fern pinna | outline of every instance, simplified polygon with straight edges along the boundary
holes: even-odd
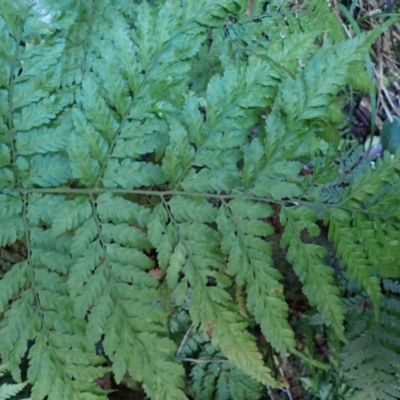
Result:
[[[278,212],[284,231],[281,242],[310,302],[339,338],[344,339],[344,311],[333,271],[324,261],[325,248],[301,241],[301,232],[306,229],[313,236],[320,234],[318,221],[324,221],[344,267],[377,304],[381,298],[380,277],[395,278],[399,275],[399,157],[384,156],[373,170],[367,161],[358,165],[346,179],[335,162],[344,147],[339,132],[344,120],[338,93],[347,85],[368,89],[369,76],[362,66],[370,45],[390,22],[377,31],[346,41],[335,18],[325,1],[310,0],[294,11],[280,1],[208,0],[189,1],[65,0],[1,0],[0,9],[0,245],[5,247],[17,241],[26,245],[26,258],[12,267],[0,281],[0,355],[17,381],[21,378],[19,366],[30,341],[28,379],[32,386],[32,399],[106,399],[106,395],[94,382],[107,371],[103,357],[96,353],[96,344],[101,342],[117,383],[128,375],[141,384],[151,399],[186,399],[189,392],[184,387],[184,362],[175,356],[178,343],[168,326],[172,310],[185,309],[193,327],[212,339],[206,354],[223,354],[228,363],[217,373],[234,380],[238,389],[248,375],[253,383],[246,396],[262,384],[274,387],[281,385],[258,350],[255,338],[246,328],[253,319],[274,350],[279,354],[296,353],[295,336],[289,320],[281,274],[272,261],[271,235],[275,232],[269,218]],[[202,398],[202,387],[194,382],[192,394]],[[301,174],[305,164],[313,165],[313,174]]]

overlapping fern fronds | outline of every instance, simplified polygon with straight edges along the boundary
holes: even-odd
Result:
[[[208,372],[218,388],[206,395],[256,398],[260,385],[280,386],[248,329],[253,317],[275,352],[284,354],[296,351],[295,335],[290,324],[282,279],[272,260],[272,226],[268,219],[278,213],[284,232],[280,246],[288,248],[288,258],[300,280],[308,300],[343,340],[344,312],[332,269],[324,263],[325,248],[303,242],[300,234],[306,228],[312,237],[319,234],[319,221],[324,220],[350,278],[356,279],[377,305],[381,297],[380,277],[398,278],[399,215],[398,207],[400,158],[383,157],[373,169],[362,163],[346,184],[338,178],[340,171],[333,162],[339,154],[340,108],[335,96],[352,80],[352,70],[360,65],[379,31],[343,41],[328,6],[310,0],[307,10],[296,12],[277,8],[281,2],[273,1],[264,9],[262,2],[215,0],[151,2],[105,1],[82,2],[77,0],[49,1],[3,0],[0,7],[0,246],[6,246],[18,240],[26,245],[26,258],[17,264],[0,280],[0,357],[7,363],[15,379],[20,379],[19,365],[30,341],[28,377],[34,399],[106,399],[106,395],[94,382],[105,373],[104,358],[96,353],[96,343],[101,342],[117,383],[127,374],[140,383],[151,399],[185,399],[183,363],[175,358],[176,344],[167,325],[172,307],[187,307],[193,327],[200,328],[211,340],[213,354],[221,352],[230,363],[202,368],[193,390],[202,395]],[[338,186],[333,202],[325,200],[324,190]],[[300,174],[305,164],[315,165],[315,174]],[[317,21],[326,14],[330,20],[326,27]],[[235,301],[242,292],[243,302]]]

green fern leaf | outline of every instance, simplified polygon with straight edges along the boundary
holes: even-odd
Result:
[[[132,162],[126,159],[120,163],[116,160],[109,161],[108,164],[103,181],[104,185],[109,188],[120,186],[126,189],[148,186],[156,184],[161,184],[165,182],[165,177],[160,167],[151,163],[145,162]]]
[[[381,301],[380,320],[377,324],[372,310],[360,317],[364,320],[363,326],[355,325],[349,333],[350,342],[344,349],[342,355],[343,359],[342,368],[350,385],[357,389],[354,399],[374,399],[385,400],[398,398],[400,394],[400,388],[397,380],[399,360],[398,351],[399,346],[398,335],[399,301],[396,296],[390,295]],[[385,281],[385,289],[390,290],[391,286],[390,281]]]
[[[18,132],[16,136],[16,145],[19,154],[23,155],[42,154],[57,152],[65,148],[66,146],[67,140],[64,132],[68,130],[68,126],[65,126],[54,129],[50,129],[42,128],[38,130],[32,130],[29,132]]]
[[[386,293],[381,291],[380,278],[397,278],[399,231],[398,208],[400,159],[386,155],[373,168],[354,150],[346,151],[347,141],[340,142],[340,127],[344,120],[337,94],[366,74],[363,62],[373,40],[392,23],[391,18],[371,33],[346,40],[334,13],[325,2],[306,0],[300,10],[280,1],[225,0],[116,2],[48,1],[2,0],[0,4],[0,247],[22,249],[17,261],[0,280],[0,355],[18,382],[22,359],[29,357],[28,377],[33,399],[103,399],[106,395],[94,382],[107,371],[95,349],[101,344],[117,383],[126,378],[138,382],[152,399],[185,399],[186,395],[223,399],[260,398],[263,384],[279,387],[252,333],[260,329],[274,352],[298,354],[281,275],[273,261],[275,229],[283,230],[281,245],[288,248],[287,258],[301,281],[304,293],[338,338],[343,339],[344,310],[333,270],[325,264],[325,248],[313,242],[320,233],[320,219],[329,225],[329,236],[351,280],[357,280],[377,305]],[[388,331],[379,338],[380,348],[390,361],[396,344],[390,323],[395,321],[395,310],[385,306],[380,316]],[[188,365],[189,360],[215,355],[221,363]],[[391,367],[373,366],[381,376],[386,368],[392,377],[399,373]],[[350,363],[347,370],[350,381],[358,367]],[[192,377],[192,388],[185,387],[185,374]],[[370,328],[360,323],[358,333]],[[377,358],[368,351],[366,361]]]
[[[54,187],[66,183],[72,176],[70,171],[68,158],[58,155],[47,155],[44,156],[38,155],[31,157],[30,161],[22,157],[17,160],[16,165],[19,171],[19,175],[24,181],[24,187],[30,187],[37,185],[43,187]]]
[[[18,394],[23,391],[23,389],[27,386],[27,382],[22,382],[24,383],[2,383],[0,386],[0,398],[3,400],[11,399]],[[4,375],[8,370],[7,366],[3,364],[4,365],[0,365],[0,378],[3,378]],[[23,400],[29,400],[27,398]]]
[[[201,172],[196,173],[192,170],[181,184],[184,190],[190,192],[196,191],[203,192],[230,192],[233,187],[237,186],[238,180],[238,175],[236,172],[227,170],[212,170],[205,168],[200,171]]]
[[[216,400],[235,399],[251,399],[256,400],[260,398],[262,387],[257,381],[250,379],[239,370],[228,363],[218,362],[218,358],[219,354],[215,354],[207,349],[200,354],[200,360],[207,359],[216,360],[205,364],[201,363],[196,364],[192,371],[193,388],[196,398],[201,398],[205,400],[218,399]]]
[[[217,221],[220,229],[224,236],[222,247],[225,252],[229,254],[228,271],[232,274],[236,274],[237,285],[247,284],[247,308],[253,314],[260,325],[263,333],[266,338],[274,347],[278,351],[283,354],[295,347],[293,331],[287,322],[288,308],[283,296],[283,286],[279,281],[281,277],[278,271],[272,268],[271,249],[268,244],[260,240],[260,236],[267,236],[273,233],[271,226],[258,219],[267,218],[274,212],[269,206],[260,207],[257,203],[234,200],[225,207],[220,208]]]
[[[346,340],[344,336],[344,310],[341,303],[340,293],[338,287],[334,284],[333,269],[327,266],[324,260],[327,251],[321,246],[303,243],[300,238],[303,229],[307,229],[311,236],[316,236],[319,232],[319,228],[314,222],[317,216],[309,210],[301,207],[295,208],[286,208],[282,209],[280,217],[286,228],[281,243],[282,246],[289,244],[288,256],[288,261],[292,263],[294,270],[303,284],[303,290],[312,305],[316,306],[327,324],[332,326],[335,330],[336,335],[343,340]]]
[[[0,221],[0,246],[4,246],[8,244],[13,243],[18,239],[22,238],[24,230],[24,223],[22,219],[18,216],[14,216],[16,215],[6,218],[2,218]]]
[[[77,198],[73,201],[67,201],[58,211],[60,212],[54,218],[54,224],[52,230],[55,237],[71,229],[75,229],[91,215],[92,211],[91,206],[87,198],[83,197]]]
[[[224,308],[221,304],[226,303],[229,295],[221,289],[215,288],[206,288],[203,286],[194,286],[193,303],[191,310],[191,315],[195,325],[197,322],[197,316],[199,316],[203,327],[206,331],[211,332],[213,345],[220,348],[227,357],[238,367],[254,379],[260,382],[276,387],[278,385],[271,375],[271,371],[263,363],[252,336],[243,330],[247,325],[241,321],[236,314]]]

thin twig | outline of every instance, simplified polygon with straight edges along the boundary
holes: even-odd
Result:
[[[380,89],[383,93],[387,101],[388,101],[394,112],[396,114],[399,116],[400,112],[396,110],[396,106],[392,103],[391,97],[384,85],[383,83],[380,85]],[[382,96],[380,100],[382,106],[389,121],[392,122],[393,120],[392,113],[390,112],[386,102]],[[373,68],[374,70],[379,80],[379,81],[383,81],[383,73],[380,69],[379,74],[376,70],[374,66]]]
[[[184,345],[187,340],[187,339],[193,328],[193,324],[192,323],[186,332],[181,342],[175,355],[176,358],[179,358],[179,355]]]
[[[268,393],[268,394],[270,398],[270,400],[275,400],[275,398],[269,386],[270,385],[266,385],[266,386]]]
[[[279,365],[279,361],[275,354],[274,356],[273,354],[273,359],[275,364],[279,371],[284,381],[286,387],[284,389],[288,396],[290,400],[294,400],[290,391],[290,387],[288,382],[285,377],[282,367]]]
[[[229,360],[225,359],[198,359],[182,357],[177,356],[176,358],[182,361],[185,361],[195,363],[226,363],[230,362]]]
[[[185,357],[180,357],[179,355],[191,332],[193,328],[193,324],[192,323],[186,332],[181,342],[175,355],[175,358],[179,359],[181,361],[185,361],[195,363],[222,363],[229,362],[229,360],[219,359],[197,359]]]

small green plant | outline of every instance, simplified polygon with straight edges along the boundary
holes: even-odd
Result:
[[[8,369],[6,365],[0,365],[0,400],[15,399],[17,398],[15,396],[20,394],[24,390],[27,385],[27,382],[20,383],[10,382],[6,375]],[[23,397],[18,397],[20,400]],[[29,400],[27,397],[25,400]]]
[[[349,308],[348,329],[349,343],[343,347],[341,368],[350,387],[356,390],[352,398],[356,400],[395,399],[400,397],[399,374],[400,376],[399,361],[400,348],[399,335],[400,305],[399,299],[400,287],[397,282],[385,279],[381,283],[385,295],[380,304],[380,319],[376,320],[374,311],[367,298],[360,301],[360,296],[353,296],[351,303],[353,307]]]
[[[372,168],[368,160],[359,163],[360,152],[339,138],[344,121],[339,93],[348,85],[367,90],[371,84],[363,63],[373,41],[391,24],[390,19],[380,29],[345,41],[341,28],[326,1],[308,0],[297,10],[279,1],[235,0],[159,1],[1,0],[0,5],[0,247],[19,241],[26,246],[26,259],[16,263],[0,280],[0,355],[18,382],[21,360],[28,351],[29,365],[27,377],[32,386],[32,400],[106,399],[106,395],[94,382],[108,371],[95,345],[101,343],[116,382],[128,377],[141,384],[150,399],[186,399],[189,394],[197,399],[257,399],[265,386],[280,387],[281,382],[259,349],[252,327],[257,326],[275,353],[300,355],[290,321],[281,273],[272,263],[272,239],[275,232],[272,218],[280,221],[283,233],[280,241],[309,301],[338,340],[346,341],[344,330],[345,311],[333,269],[325,263],[325,247],[302,240],[305,229],[312,238],[320,233],[320,221],[329,227],[329,236],[350,280],[357,281],[376,307],[382,299],[381,278],[398,278],[400,227],[398,207],[400,158],[386,154]],[[201,360],[221,360],[217,363],[186,360],[194,354]],[[191,325],[194,340],[183,337]],[[193,344],[192,352],[176,346]],[[184,322],[173,319],[184,313]]]

